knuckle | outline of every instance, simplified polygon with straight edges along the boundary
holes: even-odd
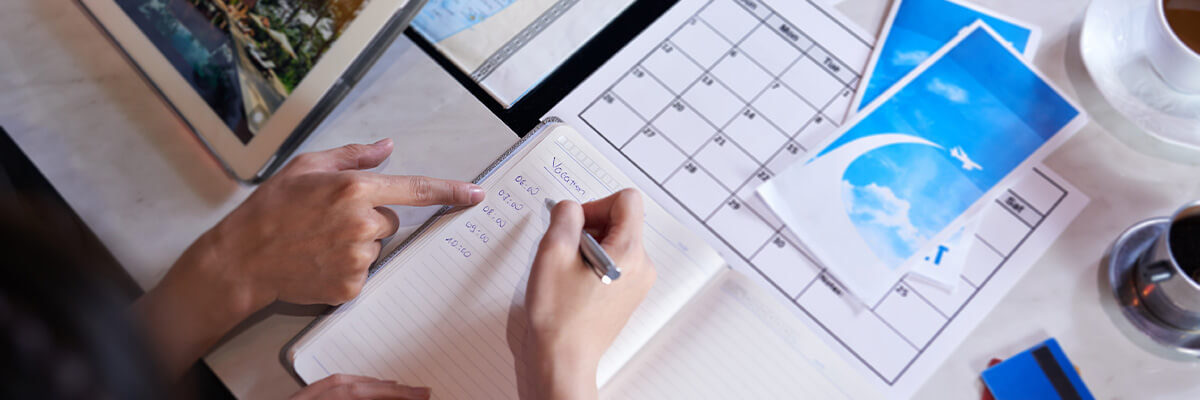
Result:
[[[357,239],[369,239],[374,238],[381,228],[377,222],[371,219],[362,218],[358,218],[352,220],[347,229],[347,232],[350,237]]]
[[[343,146],[341,150],[344,156],[352,159],[365,153],[367,149],[367,146],[362,144],[348,144]]]
[[[419,203],[426,203],[433,200],[433,186],[432,182],[429,178],[421,176],[411,177],[409,181],[409,189],[415,201]]]
[[[347,385],[347,394],[349,398],[354,399],[366,398],[368,394],[365,390],[365,386],[359,385]]]
[[[374,186],[370,181],[352,174],[346,174],[339,184],[338,191],[338,197],[345,199],[356,199],[365,197],[374,191]]]
[[[568,241],[559,234],[549,230],[543,237],[539,243],[539,253],[543,252],[556,250],[558,248],[567,245]]]
[[[328,378],[330,382],[336,385],[341,385],[347,383],[350,379],[348,375],[343,374],[335,374]]]
[[[358,273],[366,269],[376,259],[376,254],[366,249],[355,249],[346,257],[350,265],[350,272],[357,274]]]
[[[341,399],[356,399],[361,397],[356,397],[361,389],[356,389],[357,386],[352,384],[344,384],[346,385],[341,385],[327,392],[333,395],[332,398]]]
[[[339,304],[347,302],[355,298],[359,293],[361,289],[361,285],[355,282],[347,282],[342,284],[341,284],[333,294],[334,298]]]

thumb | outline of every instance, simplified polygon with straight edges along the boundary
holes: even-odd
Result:
[[[329,172],[335,171],[369,169],[378,166],[391,155],[394,145],[391,139],[386,138],[369,145],[359,144],[351,144],[323,151],[298,155],[289,167],[291,173],[298,173],[322,171]]]
[[[574,201],[561,201],[551,209],[551,221],[539,247],[539,252],[551,256],[574,256],[578,251],[581,235],[585,220],[582,207]]]

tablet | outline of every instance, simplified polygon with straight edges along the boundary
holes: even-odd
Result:
[[[77,0],[230,173],[239,180],[253,183],[265,178],[278,168],[330,111],[419,11],[425,0]]]

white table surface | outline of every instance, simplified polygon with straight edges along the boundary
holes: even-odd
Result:
[[[187,245],[241,201],[252,189],[231,180],[71,0],[6,0],[0,3],[0,123],[143,288],[155,284]],[[1177,153],[1146,137],[1113,113],[1091,84],[1078,53],[1078,31],[1088,0],[990,0],[977,3],[1042,27],[1044,36],[1035,64],[1064,90],[1080,99],[1095,120],[1047,160],[1047,164],[1092,197],[1092,202],[1047,253],[918,392],[917,398],[975,399],[979,397],[978,375],[991,357],[1006,357],[1052,335],[1058,339],[1091,389],[1100,398],[1200,398],[1200,362],[1167,358],[1140,344],[1112,319],[1114,311],[1097,270],[1109,244],[1124,228],[1141,219],[1166,214],[1182,203],[1200,197],[1200,156]],[[300,150],[309,151],[392,136],[398,150],[383,171],[469,179],[517,139],[515,135],[406,38],[401,38]],[[237,397],[261,399],[284,398],[298,388],[277,360],[279,348],[311,319],[311,310],[282,309],[264,313],[227,339],[205,360]],[[877,31],[888,0],[846,0],[836,6],[869,31]],[[403,218],[410,231],[433,211],[427,208],[406,212]]]

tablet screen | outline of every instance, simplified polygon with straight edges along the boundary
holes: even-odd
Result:
[[[367,4],[371,0],[116,0],[117,4],[243,144],[249,143],[260,129]]]

